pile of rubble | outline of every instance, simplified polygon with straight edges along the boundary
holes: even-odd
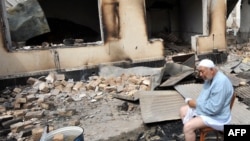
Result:
[[[48,75],[37,78],[31,77],[27,79],[27,86],[17,86],[13,88],[7,88],[0,93],[0,136],[5,139],[29,140],[36,141],[40,140],[45,126],[50,124],[49,129],[50,131],[64,126],[77,126],[81,124],[81,119],[93,118],[96,114],[87,114],[82,112],[86,110],[86,105],[95,107],[99,105],[92,105],[90,104],[103,99],[109,100],[112,99],[114,95],[122,95],[126,97],[133,97],[137,91],[145,91],[150,90],[150,76],[140,76],[132,74],[123,74],[118,77],[105,78],[98,76],[90,76],[88,81],[79,81],[75,82],[71,79],[66,80],[64,74],[60,74],[53,72]],[[131,111],[136,107],[132,105],[126,104],[126,110]],[[76,115],[80,115],[76,118],[72,118]],[[68,121],[66,122],[60,122],[60,120]],[[97,113],[103,111],[95,111]]]

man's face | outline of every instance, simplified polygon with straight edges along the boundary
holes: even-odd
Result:
[[[198,70],[199,76],[204,80],[211,80],[213,78],[214,70],[213,68],[209,68],[201,66],[199,66],[197,70]]]

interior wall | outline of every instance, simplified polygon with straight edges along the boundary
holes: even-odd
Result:
[[[166,1],[162,0],[155,1],[151,0],[147,0],[148,6],[146,13],[147,15],[147,20],[149,33],[149,37],[153,37],[151,38],[157,37],[158,34],[163,32],[167,33],[166,35],[171,34],[169,33],[173,34],[178,37],[181,41],[186,43],[191,44],[191,36],[198,34],[202,34],[203,27],[202,26],[203,24],[202,19],[203,21],[202,14],[202,1],[198,0],[184,0],[186,1],[178,0],[170,0],[172,1],[164,0]],[[158,2],[158,6],[155,6],[157,2]]]
[[[96,15],[99,15],[98,10],[98,0],[76,0],[72,1],[66,0],[38,0],[41,6],[44,11],[46,17],[64,19],[72,21],[78,24],[84,25],[90,27],[97,32],[101,33],[100,32],[100,28],[99,17]],[[89,15],[91,14],[92,16]]]
[[[160,0],[156,1],[152,0],[145,0],[146,2],[146,7],[147,27],[149,39],[152,38],[157,38],[159,37],[159,33],[165,33],[166,35],[171,33],[176,35],[177,37],[179,33],[179,9],[177,0]]]
[[[168,9],[162,9],[164,10],[158,9],[152,9],[149,11],[147,11],[148,16],[151,22],[150,21],[151,25],[151,32],[153,36],[157,35],[157,33],[162,32],[170,31],[173,30],[168,28],[171,27],[170,22],[170,17],[171,17],[170,13]]]
[[[119,4],[120,30],[120,39],[108,41],[103,44],[92,46],[61,48],[53,48],[46,50],[33,50],[10,52],[7,51],[4,45],[2,36],[3,36],[1,31],[0,38],[0,79],[4,79],[9,78],[25,76],[32,74],[40,73],[59,69],[67,71],[76,70],[80,70],[84,68],[93,66],[105,63],[110,63],[120,61],[131,61],[131,63],[141,61],[153,60],[158,59],[163,59],[163,41],[156,41],[148,42],[148,38],[146,30],[146,24],[145,13],[144,0],[118,0]],[[105,24],[108,24],[108,19],[101,21]],[[107,0],[103,0],[100,2],[104,2]]]
[[[250,34],[250,13],[249,15],[250,11],[250,4],[248,0],[242,0],[241,9],[240,27],[239,30],[237,39],[239,43],[242,43],[249,42]]]
[[[180,0],[180,21],[180,30],[181,36],[184,41],[188,43],[191,43],[191,36],[193,36],[197,34],[202,34],[203,29],[202,28],[202,1],[200,0]]]

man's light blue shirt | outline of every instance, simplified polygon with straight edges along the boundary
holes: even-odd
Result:
[[[224,122],[229,120],[231,116],[230,104],[233,93],[234,90],[231,82],[228,78],[223,72],[219,71],[218,71],[212,80],[204,82],[203,88],[197,99],[196,106],[196,111],[198,115],[202,115],[210,117],[215,120]]]

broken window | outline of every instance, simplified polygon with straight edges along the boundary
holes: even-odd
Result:
[[[76,0],[72,1],[66,0],[6,0],[0,2],[1,6],[2,22],[5,44],[9,51],[17,50],[22,49],[41,49],[55,47],[65,47],[95,45],[97,45],[103,42],[99,9],[100,0]]]
[[[181,52],[191,52],[191,36],[199,34],[202,34],[202,24],[203,26],[202,19],[202,0],[184,0],[186,1],[180,0],[145,0],[146,13],[147,23],[147,31],[149,40],[156,39],[154,38],[159,38],[163,39],[165,50],[164,48],[165,55],[169,55]]]
[[[176,36],[179,27],[178,26],[178,4],[176,0],[170,0],[172,1],[166,0],[145,0],[146,4],[147,23],[148,37],[151,38],[162,38],[163,36],[167,37],[168,36],[172,36],[172,38],[169,39],[173,41],[177,39],[177,37],[173,38],[173,37],[173,33]]]

